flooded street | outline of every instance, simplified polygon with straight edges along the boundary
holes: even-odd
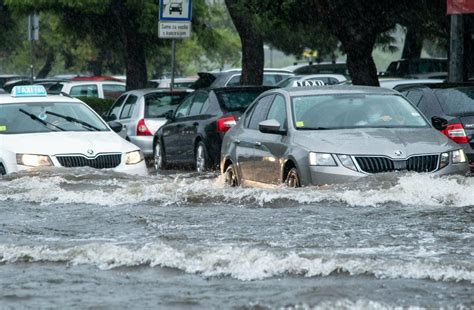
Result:
[[[145,177],[134,177],[110,172],[79,169],[46,171],[32,175],[22,174],[0,177],[0,308],[125,308],[208,309],[234,308],[241,309],[306,308],[327,309],[337,308],[382,309],[400,307],[447,308],[466,309],[474,307],[474,178],[457,177],[437,179],[424,175],[404,175],[394,179],[384,177],[355,184],[317,188],[290,189],[283,187],[266,189],[228,188],[216,173],[200,177],[192,173],[183,173]]]

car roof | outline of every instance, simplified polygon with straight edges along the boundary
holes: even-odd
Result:
[[[121,95],[125,95],[132,94],[137,96],[141,96],[153,93],[171,93],[173,94],[190,93],[194,91],[192,89],[180,88],[174,88],[172,92],[167,88],[159,89],[161,88],[146,88],[148,89],[143,89],[131,90],[124,93]]]
[[[102,81],[96,81],[90,80],[88,81],[68,81],[63,84],[67,85],[74,85],[93,84],[107,84],[124,85],[125,87],[126,83],[119,81],[110,80]]]
[[[428,84],[414,85],[408,85],[399,90],[400,91],[404,91],[412,89],[448,89],[453,88],[470,87],[474,87],[474,83],[466,82],[460,82],[458,83],[436,83],[432,84],[432,83]]]
[[[0,104],[23,103],[37,103],[60,102],[67,102],[84,103],[78,99],[67,96],[55,95],[40,96],[22,97],[14,97],[9,94],[0,94]]]
[[[382,95],[395,94],[399,94],[396,91],[389,89],[379,87],[367,86],[356,86],[337,85],[333,86],[325,86],[303,87],[292,87],[277,89],[274,91],[281,92],[285,92],[292,96],[319,95],[349,94],[377,94]]]

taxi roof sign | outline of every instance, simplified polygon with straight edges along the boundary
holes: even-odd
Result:
[[[41,85],[24,85],[20,86],[17,86],[13,87],[11,94],[12,97],[43,97],[47,96],[47,93],[45,88]]]

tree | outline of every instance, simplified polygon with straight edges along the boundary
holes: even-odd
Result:
[[[247,1],[237,0],[225,0],[226,5],[233,22],[240,36],[242,48],[242,75],[240,81],[241,85],[261,85],[263,82],[264,58],[264,43],[262,34],[255,21],[258,17],[252,7],[247,5]]]

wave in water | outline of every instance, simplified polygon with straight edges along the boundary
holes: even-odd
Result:
[[[262,279],[289,274],[309,277],[322,276],[327,276],[333,273],[344,272],[353,275],[369,274],[381,278],[429,279],[437,281],[468,281],[474,284],[474,271],[471,264],[464,263],[464,267],[446,264],[440,262],[419,260],[410,262],[394,259],[385,259],[338,257],[293,252],[281,254],[272,253],[261,249],[242,247],[227,245],[209,248],[193,247],[187,247],[183,250],[177,249],[162,243],[147,244],[141,248],[134,249],[107,243],[103,244],[94,243],[68,248],[50,248],[42,246],[14,246],[0,245],[0,263],[33,262],[63,262],[75,265],[85,264],[92,265],[104,270],[120,267],[147,265],[153,267],[158,266],[178,269],[187,273],[200,274],[206,277],[228,276],[245,281]]]
[[[158,176],[142,178],[125,176],[106,172],[75,171],[76,175],[69,173],[51,173],[32,175],[20,175],[16,177],[0,179],[0,201],[14,201],[47,204],[67,204],[78,203],[110,206],[122,204],[153,203],[164,205],[171,205],[191,203],[213,203],[252,204],[262,206],[291,202],[301,204],[308,204],[322,202],[335,202],[355,206],[375,206],[388,203],[396,203],[408,206],[454,206],[461,207],[474,205],[474,178],[459,177],[437,178],[427,175],[407,175],[395,178],[371,178],[354,184],[290,189],[283,187],[268,189],[240,188],[227,188],[221,177],[203,179],[188,175],[166,176]]]

